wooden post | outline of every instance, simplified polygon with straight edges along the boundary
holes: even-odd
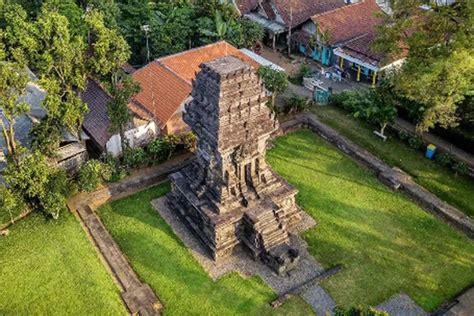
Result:
[[[272,45],[273,51],[276,51],[276,35],[277,34],[273,33],[273,37],[272,38],[273,41]]]
[[[342,70],[344,63],[344,58],[342,57],[340,57],[340,67]]]
[[[361,67],[362,66],[358,65],[357,76],[356,80],[359,81],[360,81],[361,71]]]
[[[377,73],[378,72],[374,71],[372,82],[372,85],[375,86],[376,82]]]

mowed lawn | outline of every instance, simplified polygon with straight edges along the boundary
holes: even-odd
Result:
[[[0,237],[0,315],[126,315],[127,311],[122,303],[118,289],[102,264],[92,245],[77,219],[71,213],[64,213],[57,221],[47,220],[42,215],[34,213],[10,227],[10,234],[5,237]]]
[[[442,199],[455,206],[469,216],[474,217],[474,181],[465,176],[458,176],[454,174],[452,170],[440,166],[424,157],[422,152],[413,149],[396,137],[392,136],[385,142],[373,134],[374,127],[367,123],[354,117],[341,109],[331,106],[320,106],[313,109],[320,120],[335,129],[348,138],[368,150],[387,163],[392,166],[397,166],[411,175],[414,180]]]
[[[345,268],[340,272],[321,283],[325,287],[340,305],[364,304],[373,306],[402,291],[408,294],[427,311],[431,311],[466,288],[474,284],[474,243],[466,237],[423,210],[400,194],[392,192],[382,185],[371,172],[362,168],[310,131],[303,130],[278,138],[274,143],[274,147],[267,155],[267,159],[276,171],[299,189],[298,204],[317,220],[318,226],[304,234],[312,253],[326,268],[339,263]],[[469,203],[474,204],[472,193]]]
[[[164,195],[170,190],[170,185],[166,183],[121,200],[115,201],[100,208],[98,212],[102,220],[141,278],[152,287],[164,305],[164,314],[169,315],[312,315],[312,309],[300,298],[294,297],[279,309],[275,310],[268,305],[277,295],[257,277],[243,278],[236,273],[229,274],[215,282],[209,277],[190,252],[174,234],[171,229],[151,205],[151,201]]]

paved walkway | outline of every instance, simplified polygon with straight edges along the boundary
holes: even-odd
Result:
[[[457,147],[445,140],[431,133],[427,132],[422,134],[422,137],[425,142],[434,144],[439,147],[443,151],[448,152],[455,156],[457,160],[463,161],[465,163],[474,170],[474,156],[461,149]],[[397,118],[394,125],[399,128],[411,134],[416,134],[415,125],[401,118]]]
[[[454,300],[453,304],[444,315],[447,316],[470,316],[474,315],[474,286]]]
[[[85,193],[77,195],[68,202],[68,207],[73,213],[77,214],[83,227],[89,235],[105,265],[120,289],[122,298],[130,313],[135,315],[138,314],[143,316],[152,315],[158,315],[163,307],[152,289],[146,284],[141,282],[139,278],[118,246],[97,215],[94,210],[101,205],[108,201],[124,197],[132,194],[165,180],[167,176],[189,162],[191,155],[187,154],[175,158],[160,165],[140,170],[119,182],[115,183],[91,193]]]
[[[398,294],[393,296],[381,304],[375,307],[378,310],[385,311],[391,316],[426,316],[430,315],[426,312],[418,305],[406,294],[402,293],[403,294]]]
[[[121,296],[131,314],[148,315],[158,315],[162,306],[152,289],[146,284],[142,283],[119,248],[94,211],[88,206],[78,206],[77,212],[83,224],[87,229],[95,244],[103,257],[107,263],[115,278],[119,283],[122,290]]]

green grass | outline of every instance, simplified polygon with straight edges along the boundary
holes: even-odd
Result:
[[[228,274],[216,282],[211,280],[189,251],[175,235],[166,223],[152,207],[150,202],[169,191],[169,184],[164,184],[139,193],[127,198],[104,205],[99,211],[100,216],[106,226],[130,261],[133,267],[143,280],[151,286],[157,294],[165,307],[165,314],[170,315],[271,315],[279,314],[306,315],[312,314],[311,308],[298,297],[293,298],[277,311],[270,308],[269,304],[277,295],[257,277],[252,277],[244,279],[236,273]]]
[[[317,114],[321,121],[327,124],[356,143],[365,148],[387,163],[392,166],[396,166],[410,174],[416,182],[423,186],[442,199],[455,206],[469,216],[474,217],[474,200],[473,196],[474,188],[474,181],[465,176],[456,176],[453,171],[438,165],[434,162],[424,158],[423,153],[413,149],[395,137],[391,137],[385,142],[373,134],[374,127],[363,121],[355,118],[342,110],[329,105],[324,107],[316,107],[313,112]]]
[[[326,267],[340,263],[345,268],[340,272],[321,283],[339,303],[344,306],[358,304],[375,305],[401,291],[405,292],[426,310],[432,310],[464,289],[474,284],[474,244],[466,237],[423,210],[400,194],[391,192],[377,180],[371,172],[362,168],[311,132],[304,130],[277,139],[274,143],[275,147],[267,154],[267,159],[276,171],[299,189],[297,197],[298,204],[317,220],[318,226],[304,234],[311,253]]]
[[[65,213],[56,221],[47,221],[44,216],[34,213],[10,227],[10,234],[6,237],[0,237],[0,315],[126,315],[126,310],[121,301],[118,289],[102,264],[89,240],[75,217],[69,213]]]

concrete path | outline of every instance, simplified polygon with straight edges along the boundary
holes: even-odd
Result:
[[[403,293],[393,296],[381,304],[375,307],[378,310],[385,311],[391,316],[426,316],[430,315],[426,312],[418,305],[407,295]]]
[[[442,151],[451,153],[457,160],[463,161],[467,165],[474,170],[474,156],[467,152],[457,147],[445,140],[431,133],[427,132],[422,134],[422,137],[425,142],[434,144],[442,150]],[[397,118],[394,125],[400,129],[405,131],[411,134],[416,134],[416,127],[411,123],[403,119]]]
[[[144,316],[151,315],[158,315],[163,307],[154,292],[149,286],[141,281],[120,249],[97,215],[94,210],[106,202],[133,194],[148,187],[155,185],[166,179],[168,175],[188,163],[192,155],[186,154],[175,158],[159,165],[139,170],[120,182],[111,184],[94,192],[78,194],[68,202],[69,209],[78,216],[83,227],[90,237],[104,264],[120,289],[122,298],[130,313]]]
[[[317,283],[301,293],[302,298],[313,308],[317,315],[324,315],[333,314],[333,310],[336,306],[336,304],[332,297],[320,286]]]
[[[119,284],[122,290],[121,296],[131,314],[148,315],[158,315],[162,306],[152,289],[146,284],[142,283],[119,248],[94,211],[88,206],[78,206],[77,212],[83,224],[92,238],[98,250],[107,263],[116,280]]]
[[[442,315],[449,316],[470,316],[474,315],[474,286],[455,299],[452,306]]]

